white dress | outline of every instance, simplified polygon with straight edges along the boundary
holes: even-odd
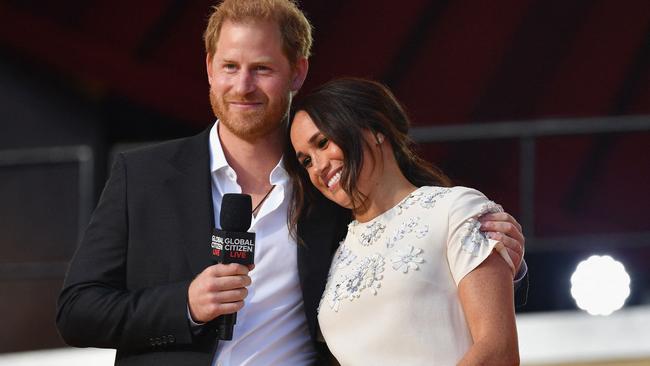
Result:
[[[391,209],[366,223],[352,222],[349,226],[347,235],[334,256],[327,284],[320,304],[318,318],[322,333],[328,346],[341,365],[455,365],[473,343],[458,296],[458,284],[462,278],[486,259],[494,248],[513,266],[502,243],[486,238],[479,230],[480,224],[476,218],[485,213],[501,211],[501,207],[488,199],[479,191],[463,187],[420,187]]]

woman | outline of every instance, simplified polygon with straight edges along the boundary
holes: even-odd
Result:
[[[451,187],[447,178],[413,153],[407,133],[409,122],[400,104],[386,88],[375,82],[358,79],[339,79],[326,84],[299,102],[289,130],[291,144],[287,156],[286,167],[294,182],[294,201],[290,219],[293,224],[308,207],[309,199],[301,200],[316,189],[329,199],[353,211],[354,220],[349,226],[347,235],[334,256],[327,285],[321,301],[318,318],[321,330],[330,350],[342,365],[442,365],[463,364],[511,365],[519,362],[512,289],[513,265],[501,244],[484,236],[479,230],[478,217],[487,212],[497,212],[501,208],[476,190],[463,187]]]

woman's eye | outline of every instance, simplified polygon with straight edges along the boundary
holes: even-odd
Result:
[[[308,168],[311,163],[311,158],[307,157],[301,161],[301,164],[305,169]]]
[[[323,148],[327,146],[329,140],[327,138],[323,138],[319,140],[317,145],[318,145],[319,148]]]

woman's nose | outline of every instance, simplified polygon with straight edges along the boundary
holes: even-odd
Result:
[[[314,166],[315,170],[318,175],[322,175],[323,173],[327,173],[327,172],[329,165],[329,159],[326,158],[322,156],[315,156],[313,159]]]

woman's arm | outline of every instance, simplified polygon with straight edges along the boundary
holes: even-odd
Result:
[[[503,259],[496,253],[492,252],[485,261],[465,276],[459,283],[459,296],[474,343],[459,363],[459,365],[519,365],[518,345],[513,301],[512,278],[511,270]]]

